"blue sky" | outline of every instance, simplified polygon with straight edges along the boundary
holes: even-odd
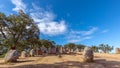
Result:
[[[3,12],[8,15],[12,13],[17,13],[18,10],[21,9],[32,17],[37,24],[41,32],[40,37],[42,39],[49,39],[54,41],[58,44],[65,44],[71,42],[79,44],[83,44],[88,45],[88,46],[102,44],[100,43],[108,44],[115,47],[119,47],[120,43],[120,26],[119,28],[120,22],[120,0],[73,0],[50,0],[0,0],[0,12]]]

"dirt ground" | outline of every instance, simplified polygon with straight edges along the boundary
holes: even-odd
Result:
[[[95,54],[94,58],[94,62],[90,63],[84,63],[82,59],[82,54],[80,53],[78,53],[76,54],[62,55],[62,57],[59,57],[55,55],[44,56],[36,57],[28,57],[23,59],[23,58],[18,59],[18,62],[14,63],[8,63],[6,64],[2,62],[4,62],[2,58],[0,61],[0,68],[120,68],[120,54],[97,54],[99,53]]]

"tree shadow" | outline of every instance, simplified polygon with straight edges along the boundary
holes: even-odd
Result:
[[[120,61],[108,61],[104,59],[98,59],[94,61],[96,62],[95,63],[103,65],[105,68],[120,68]]]
[[[36,60],[26,60],[24,61],[18,61],[13,63],[20,63],[31,62]]]
[[[93,62],[91,63],[86,63],[74,61],[60,62],[52,64],[33,64],[20,66],[12,67],[13,68],[120,68],[120,62],[116,61],[107,61],[104,59],[100,59],[98,60],[98,59]]]
[[[11,62],[6,62],[0,63],[0,65],[15,65],[21,63],[31,62],[35,60],[21,60],[23,61],[19,60],[19,61]]]

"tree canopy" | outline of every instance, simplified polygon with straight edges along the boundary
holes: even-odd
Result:
[[[27,44],[32,45],[36,44],[34,42],[33,44],[33,39],[35,42],[35,39],[38,43],[39,37],[40,32],[38,27],[30,16],[26,14],[21,10],[20,10],[18,14],[14,15],[16,14],[12,14],[8,16],[7,17],[4,13],[0,13],[0,36],[3,40],[2,43],[3,45],[7,45],[9,47],[13,47],[11,46],[18,47],[23,47],[27,45]]]

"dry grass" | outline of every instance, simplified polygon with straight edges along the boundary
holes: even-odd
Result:
[[[81,53],[77,53],[77,54],[61,55],[63,56],[61,58],[55,55],[44,56],[43,58],[43,56],[39,57],[30,57],[23,59],[18,59],[18,62],[16,63],[6,64],[2,64],[3,61],[0,60],[0,68],[120,68],[120,54],[101,54],[95,53],[95,55],[94,62],[90,63],[84,63],[82,58],[82,54]]]

